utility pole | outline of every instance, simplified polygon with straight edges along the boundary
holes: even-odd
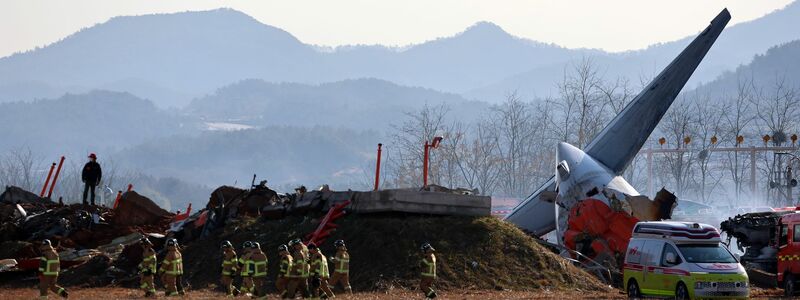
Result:
[[[377,150],[376,169],[375,179],[374,188],[375,191],[378,191],[379,187],[380,173],[381,160],[382,144],[380,143],[379,142]]]

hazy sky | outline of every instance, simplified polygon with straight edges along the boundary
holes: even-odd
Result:
[[[222,7],[234,8],[254,17],[263,23],[276,26],[288,31],[305,43],[332,46],[351,44],[407,45],[457,33],[474,23],[483,20],[495,23],[514,35],[570,47],[587,47],[618,51],[643,48],[650,44],[678,39],[694,33],[705,26],[722,8],[728,7],[733,17],[731,24],[752,20],[793,2],[789,0],[675,0],[663,1],[629,0],[578,1],[572,0],[530,1],[418,0],[400,0],[388,1],[366,0],[209,1],[147,0],[136,1],[96,0],[76,1],[0,0],[0,57],[54,42],[82,28],[103,22],[114,16],[212,9]]]

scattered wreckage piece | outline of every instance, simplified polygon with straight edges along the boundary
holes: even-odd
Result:
[[[114,210],[115,214],[112,223],[117,226],[133,226],[153,224],[160,224],[173,218],[174,214],[163,209],[156,204],[150,199],[139,194],[134,191],[130,191],[123,194],[120,200],[118,207]]]
[[[47,198],[40,197],[34,193],[30,192],[18,187],[14,186],[6,186],[5,190],[0,196],[0,203],[13,204],[17,204],[21,203],[26,204],[55,204]]]
[[[14,264],[11,268],[11,261],[5,261],[4,271],[17,272],[28,272],[37,270],[39,266],[39,253],[32,242],[47,238],[53,241],[59,252],[62,268],[81,279],[67,285],[80,285],[99,286],[135,275],[135,265],[141,257],[135,258],[127,257],[140,249],[137,245],[145,232],[157,232],[147,236],[156,243],[164,239],[163,235],[174,215],[162,209],[151,200],[134,192],[129,192],[123,195],[116,210],[103,207],[89,207],[79,204],[65,205],[37,200],[35,195],[15,188],[7,188],[0,203],[0,235],[4,242],[0,243],[0,259],[14,259]]]
[[[12,271],[17,270],[17,266],[18,262],[14,259],[0,259],[0,272]]]

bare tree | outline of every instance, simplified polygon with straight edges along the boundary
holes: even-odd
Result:
[[[30,149],[22,148],[17,148],[9,151],[0,157],[0,183],[3,186],[16,186],[31,191],[35,191],[37,187],[41,187],[47,172],[41,166],[37,161],[38,160]]]
[[[392,136],[393,153],[387,162],[390,166],[389,175],[392,179],[394,187],[409,187],[422,186],[422,162],[424,154],[423,146],[426,141],[430,141],[438,134],[443,134],[447,131],[445,120],[449,108],[445,105],[432,106],[426,103],[420,110],[406,113],[407,119],[401,124],[393,127],[395,132]],[[437,168],[441,165],[433,158],[437,154],[432,151],[430,171],[429,176],[437,183],[439,173]]]
[[[708,95],[698,95],[693,102],[695,116],[694,145],[699,145],[699,151],[696,156],[696,162],[699,172],[699,178],[696,176],[692,178],[702,203],[710,203],[712,200],[711,196],[717,188],[722,176],[717,176],[712,172],[711,155],[711,149],[716,147],[719,137],[723,132],[723,112],[729,110],[725,104],[715,105],[712,100]]]
[[[776,146],[780,146],[787,141],[786,133],[796,128],[798,112],[800,109],[800,97],[796,88],[788,85],[785,76],[776,76],[773,86],[766,90],[762,88],[756,89],[751,101],[756,101],[756,105],[757,115],[764,126],[769,128],[773,137],[772,141]]]
[[[572,65],[571,73],[565,70],[562,82],[558,86],[560,97],[556,103],[562,113],[564,126],[563,141],[571,142],[580,148],[584,147],[602,128],[608,120],[606,107],[611,103],[604,101],[605,95],[602,87],[603,83],[597,67],[591,58],[584,57],[579,63]],[[570,140],[571,132],[576,132],[575,140]],[[610,86],[606,92],[613,92]]]
[[[661,124],[662,132],[666,135],[667,145],[677,148],[686,147],[684,139],[691,136],[694,122],[691,106],[682,97],[667,113]],[[676,152],[672,153],[665,153],[663,157],[664,164],[669,175],[675,187],[676,194],[682,195],[688,187],[690,177],[692,176],[692,166],[695,158],[693,152]]]
[[[472,187],[472,183],[468,181],[470,171],[466,172],[463,167],[465,157],[461,153],[465,143],[468,143],[468,137],[466,131],[469,128],[460,121],[454,121],[447,129],[447,141],[440,144],[437,151],[438,159],[433,164],[437,173],[438,182],[443,185],[451,187],[462,187],[465,183]]]
[[[532,156],[531,154],[533,138],[537,129],[534,125],[531,106],[520,99],[515,92],[508,95],[504,103],[493,108],[493,127],[497,137],[498,152],[500,159],[501,185],[504,192],[508,195],[516,196],[525,194],[529,188],[531,176],[530,168]]]
[[[600,83],[597,87],[602,96],[603,100],[605,101],[607,106],[614,115],[619,114],[635,96],[633,91],[630,86],[630,81],[626,78],[618,78],[614,81],[605,81]]]
[[[729,141],[735,148],[740,146],[736,139],[740,136],[744,136],[748,127],[754,119],[752,112],[752,105],[753,93],[752,95],[753,83],[752,78],[743,78],[739,77],[737,83],[736,94],[726,100],[726,109],[723,115],[724,131],[725,133],[723,139]],[[735,201],[729,205],[734,206],[739,204],[743,190],[746,169],[744,165],[744,159],[738,151],[727,153],[726,166],[734,185],[734,189],[735,197],[729,197],[727,198]]]
[[[796,88],[787,83],[785,76],[777,75],[771,86],[754,88],[754,97],[755,105],[760,125],[769,129],[773,145],[781,146],[788,141],[787,133],[796,130],[800,101],[800,97]],[[783,185],[786,176],[783,172],[786,167],[783,159],[770,159],[767,153],[763,153],[762,158],[766,167],[759,168],[762,174],[771,181]],[[793,201],[784,189],[770,190],[768,200],[773,201],[772,205],[791,205]]]

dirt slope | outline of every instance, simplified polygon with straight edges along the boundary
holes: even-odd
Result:
[[[574,267],[541,246],[514,226],[492,217],[459,217],[376,215],[350,215],[337,222],[340,226],[321,248],[326,255],[333,254],[332,242],[337,239],[345,239],[351,254],[351,279],[354,289],[361,291],[389,290],[395,288],[412,288],[417,285],[419,246],[422,242],[430,242],[437,250],[439,278],[438,286],[445,289],[490,289],[507,290],[572,289],[599,291],[608,288],[588,274]],[[278,245],[310,232],[316,227],[318,219],[294,217],[276,221],[258,221],[251,219],[228,225],[224,232],[209,238],[189,244],[184,250],[185,277],[194,288],[203,288],[215,285],[218,279],[220,259],[219,243],[228,238],[238,247],[246,240],[254,240],[261,243],[269,258],[269,285],[273,286],[277,264],[276,249]]]

